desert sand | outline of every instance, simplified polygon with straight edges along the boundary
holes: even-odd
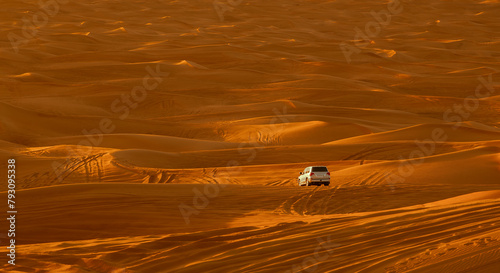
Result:
[[[3,255],[0,272],[108,272],[167,272],[500,272],[500,1],[433,1],[221,0],[148,1],[144,0],[23,1],[3,0],[0,19],[0,149],[2,172],[7,173],[7,159],[16,160],[16,266],[6,263],[7,222],[0,231]],[[298,187],[298,172],[311,165],[326,165],[331,173],[331,186]],[[7,200],[7,180],[1,179],[0,202]]]

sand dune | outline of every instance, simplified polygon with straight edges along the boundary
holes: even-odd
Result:
[[[125,134],[108,134],[103,136],[99,146],[101,147],[119,149],[128,149],[132,148],[153,150],[175,152],[212,150],[233,149],[238,147],[239,143],[231,143],[194,139],[175,137],[157,135]],[[73,145],[77,145],[88,138],[85,136],[71,136],[67,137],[51,138],[40,141],[42,145],[56,145],[60,144]],[[135,147],[129,145],[135,144]]]
[[[477,186],[462,188],[435,186],[403,187],[398,195],[381,188],[302,189],[295,187],[257,187],[227,186],[187,227],[177,208],[178,202],[190,203],[192,196],[192,185],[150,185],[146,187],[132,184],[89,184],[49,187],[23,191],[21,196],[27,216],[21,249],[24,254],[24,265],[34,268],[42,267],[56,271],[77,272],[81,267],[96,271],[153,272],[158,271],[177,272],[236,270],[259,272],[269,272],[273,270],[289,270],[293,265],[300,266],[308,256],[324,257],[315,264],[320,271],[341,270],[354,271],[364,269],[374,271],[412,270],[423,273],[438,269],[453,271],[479,266],[493,270],[498,264],[495,259],[498,246],[498,190],[465,195],[423,206],[419,204],[481,188]],[[72,210],[58,206],[58,202],[72,202]],[[238,202],[242,199],[251,200],[257,198],[259,202]],[[367,202],[379,204],[376,208],[371,207]],[[45,234],[43,239],[36,235],[40,232]]]
[[[499,201],[500,162],[499,1],[348,1],[344,0],[248,1],[113,1],[24,1],[4,0],[0,14],[0,163],[6,170],[8,157],[16,159],[17,265],[1,264],[1,272],[348,272],[498,272],[500,256]],[[332,179],[330,187],[298,187],[297,176],[306,166],[323,165],[330,169]],[[0,181],[2,201],[8,197],[6,180]],[[58,3],[54,6],[41,6],[42,2]],[[9,237],[1,230],[2,243]]]
[[[469,184],[473,183],[480,184],[498,184],[498,173],[500,165],[499,147],[480,147],[474,149],[435,156],[426,157],[410,160],[406,158],[399,160],[387,162],[374,163],[342,170],[336,173],[334,180],[337,183],[346,183],[348,180],[355,184],[385,184],[395,187],[400,183],[423,184]]]
[[[373,135],[343,139],[336,142],[329,142],[332,143],[372,143],[390,141],[415,141],[422,142],[426,141],[431,142],[443,142],[447,141],[456,142],[466,142],[479,141],[498,140],[500,136],[500,130],[494,127],[464,125],[458,127],[453,124],[442,124],[438,125],[430,124],[419,125],[389,132],[384,132]]]

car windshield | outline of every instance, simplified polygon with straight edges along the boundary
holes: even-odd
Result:
[[[314,172],[328,172],[328,171],[327,167],[313,167],[312,170]]]

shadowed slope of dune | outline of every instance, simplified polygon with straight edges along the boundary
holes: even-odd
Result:
[[[240,143],[231,143],[194,139],[156,135],[136,134],[107,134],[102,136],[99,146],[101,147],[119,149],[129,149],[133,148],[173,152],[194,151],[232,149],[237,148]],[[52,138],[41,140],[39,144],[46,146],[53,145],[77,145],[80,143],[87,143],[83,140],[88,140],[88,136],[67,136],[69,137]]]

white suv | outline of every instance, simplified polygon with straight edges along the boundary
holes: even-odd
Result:
[[[300,172],[300,176],[298,178],[298,184],[299,186],[322,185],[329,186],[330,182],[330,173],[327,168],[326,166],[312,166],[305,168],[303,172]]]

